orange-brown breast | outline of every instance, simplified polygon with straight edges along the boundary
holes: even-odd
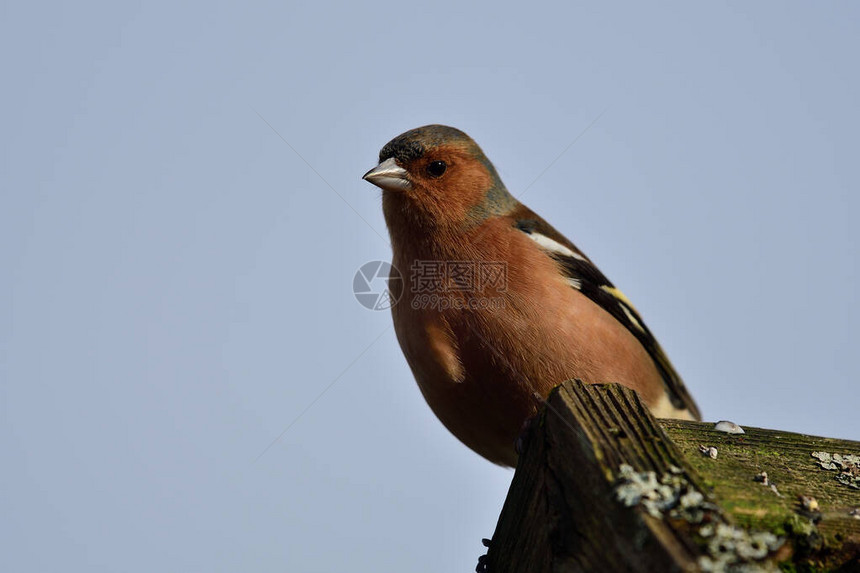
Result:
[[[532,394],[536,392],[545,397],[554,386],[567,379],[578,378],[590,383],[619,382],[640,392],[647,403],[656,405],[663,394],[662,380],[649,355],[631,333],[606,312],[568,284],[551,260],[525,235],[513,228],[504,217],[491,219],[459,240],[395,241],[394,263],[404,275],[405,289],[401,300],[392,310],[397,337],[425,399],[444,425],[467,446],[496,464],[516,465],[515,441],[523,422],[535,413],[538,405]],[[410,275],[413,261],[435,258],[454,261],[498,261],[506,264],[507,275],[502,289],[499,285],[470,292],[451,291],[446,295],[455,298],[475,297],[495,301],[480,309],[413,308]],[[421,244],[450,245],[445,252],[422,252]]]

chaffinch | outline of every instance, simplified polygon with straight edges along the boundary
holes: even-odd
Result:
[[[517,454],[513,446],[524,422],[536,413],[541,398],[562,381],[575,377],[589,383],[617,382],[638,391],[657,417],[700,419],[699,411],[678,374],[632,304],[573,243],[515,198],[504,185],[494,167],[474,141],[464,133],[448,126],[430,125],[400,134],[381,149],[378,165],[363,176],[365,180],[381,188],[384,216],[391,236],[394,267],[402,273],[403,281],[390,281],[393,320],[400,346],[427,402],[444,425],[469,448],[498,465],[516,466]]]

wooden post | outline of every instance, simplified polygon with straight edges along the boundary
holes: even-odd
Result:
[[[741,435],[715,431],[714,424],[655,419],[635,392],[617,385],[589,385],[569,380],[553,391],[531,429],[484,563],[489,573],[729,571],[860,571],[860,443],[746,427]]]

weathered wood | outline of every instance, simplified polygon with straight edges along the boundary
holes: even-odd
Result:
[[[797,565],[818,571],[834,569],[860,556],[860,490],[849,486],[850,471],[827,470],[812,454],[819,452],[860,455],[860,442],[818,437],[744,426],[745,434],[732,435],[714,431],[713,424],[661,419],[661,425],[702,479],[719,504],[742,526],[768,530],[788,538],[795,551],[792,561]],[[717,459],[699,454],[700,446],[717,448]],[[769,485],[763,485],[754,478],[766,471]],[[860,479],[860,468],[852,474]],[[853,569],[860,572],[860,563]]]
[[[821,469],[811,452],[860,453],[860,444],[751,429],[743,436],[713,433],[713,425],[656,420],[634,392],[616,385],[587,385],[571,380],[554,391],[532,426],[485,561],[491,573],[522,572],[554,572],[773,571],[777,562],[787,563],[791,559],[805,571],[811,566],[851,567],[860,553],[852,511],[858,491],[836,481],[836,472]],[[794,503],[788,496],[800,493],[817,498],[822,519]],[[785,497],[779,499],[772,489],[752,479],[765,470]],[[707,458],[698,450],[701,445],[717,447],[718,459]],[[818,531],[811,534],[807,523]],[[797,478],[796,487],[787,483]]]

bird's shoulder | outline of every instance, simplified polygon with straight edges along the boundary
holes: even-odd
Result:
[[[667,395],[674,407],[680,410],[688,410],[693,417],[700,418],[699,410],[665,353],[630,301],[597,267],[589,258],[566,237],[525,205],[519,205],[508,216],[511,225],[517,230],[527,235],[546,255],[555,260],[570,286],[583,294],[622,324],[643,346],[654,362],[663,379]]]

